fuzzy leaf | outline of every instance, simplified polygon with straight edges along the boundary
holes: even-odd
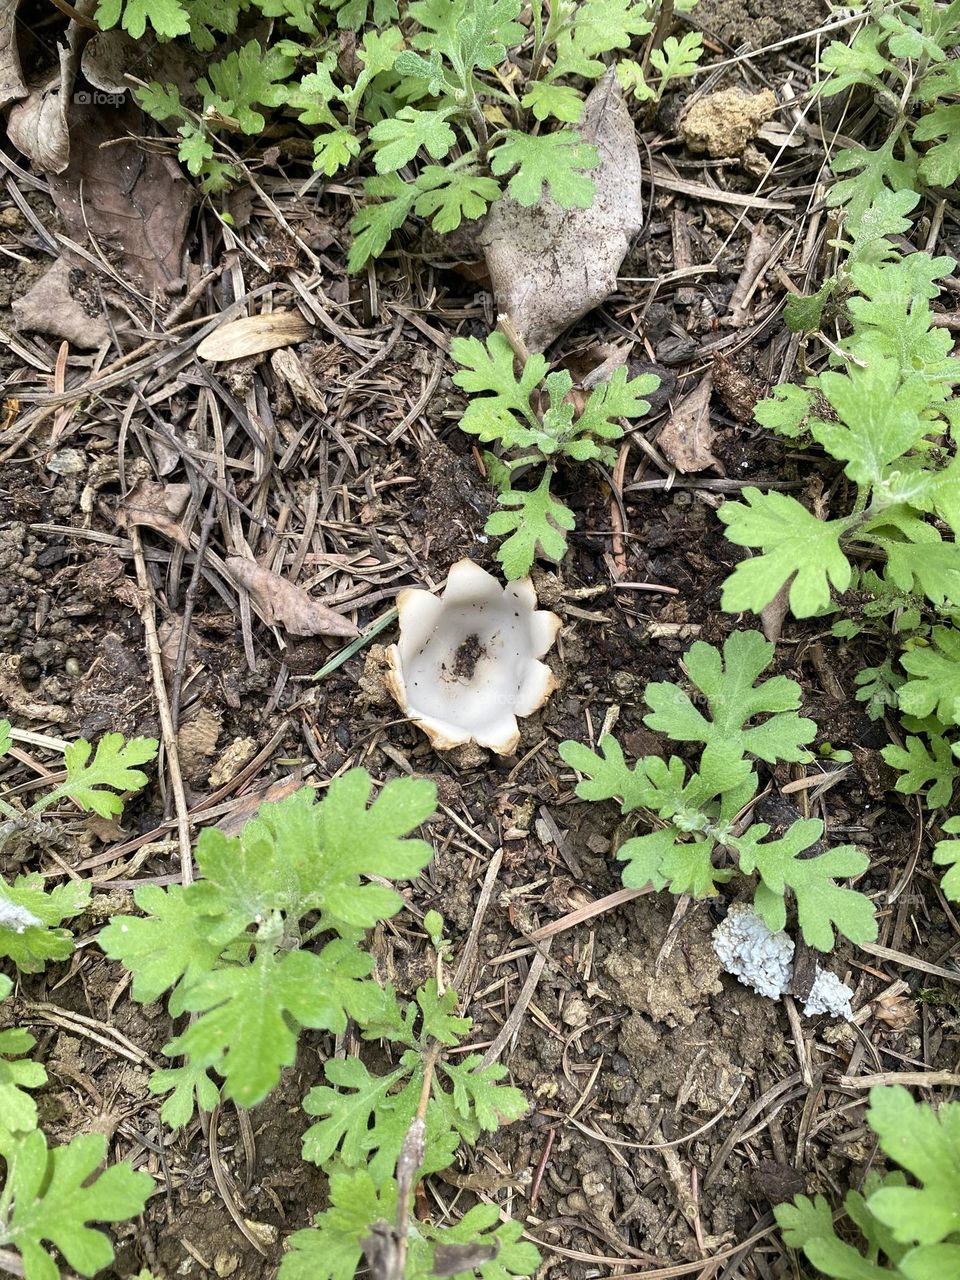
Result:
[[[91,744],[82,738],[64,749],[67,779],[50,794],[50,803],[63,796],[69,797],[84,809],[92,811],[105,818],[121,813],[123,808],[122,797],[112,793],[140,790],[147,782],[147,776],[135,766],[154,760],[157,752],[157,740],[148,738],[135,738],[128,741],[119,733],[111,733],[103,736],[98,743],[94,758],[90,762]]]
[[[424,111],[410,106],[401,108],[397,115],[380,122],[371,129],[369,137],[375,147],[374,164],[379,174],[396,171],[413,159],[422,147],[436,160],[446,156],[456,141],[456,134],[446,122],[448,117],[455,109],[451,106]]]
[[[509,489],[499,495],[498,502],[505,509],[492,513],[485,526],[485,532],[494,536],[511,534],[496,552],[508,580],[525,577],[529,572],[537,555],[559,562],[566,553],[566,533],[574,528],[575,518],[569,508],[554,498],[550,492],[551,471],[547,469],[536,489],[525,491]]]
[[[531,111],[538,121],[543,121],[551,117],[566,123],[577,124],[583,113],[584,102],[582,94],[572,86],[555,84],[549,81],[539,80],[528,85],[527,91],[521,101],[522,106]]]
[[[902,1243],[937,1244],[960,1230],[960,1103],[944,1104],[938,1112],[915,1102],[903,1086],[875,1087],[871,1090],[868,1117],[871,1128],[878,1134],[883,1151],[916,1178],[920,1186],[884,1186],[868,1197],[868,1208],[877,1218],[891,1229],[895,1238]]]
[[[589,208],[594,198],[595,184],[584,172],[599,165],[599,155],[595,147],[581,142],[575,132],[567,130],[536,136],[511,130],[507,132],[490,155],[492,173],[500,178],[516,169],[508,184],[508,192],[521,206],[530,207],[540,202],[545,184],[551,196],[561,208]]]
[[[288,91],[287,82],[297,61],[275,44],[263,50],[257,40],[252,40],[215,62],[208,64],[207,76],[197,81],[197,88],[203,96],[204,110],[217,112],[224,116],[236,119],[243,133],[250,135],[262,132],[266,124],[265,117],[252,105],[279,106],[287,100]]]
[[[96,12],[96,19],[102,30],[116,26],[122,18],[123,29],[137,41],[144,35],[148,22],[158,36],[165,40],[191,33],[190,17],[180,0],[100,0]]]
[[[49,1149],[41,1131],[35,1130],[5,1143],[6,1183],[4,1190],[4,1216],[0,1216],[0,1246],[10,1245],[19,1251],[24,1263],[27,1280],[55,1280],[60,1271],[44,1246],[45,1240],[55,1246],[74,1270],[88,1277],[113,1262],[114,1251],[107,1235],[87,1225],[92,1222],[117,1222],[140,1214],[154,1186],[152,1179],[123,1163],[108,1168],[92,1181],[88,1181],[106,1158],[107,1142],[103,1134],[87,1134],[74,1138],[68,1145]]]
[[[819,520],[792,497],[775,491],[764,493],[754,487],[743,490],[743,502],[725,502],[717,513],[727,528],[726,537],[737,545],[762,548],[762,554],[741,562],[723,585],[722,608],[733,613],[748,609],[758,613],[772,600],[790,578],[789,604],[796,618],[811,617],[825,608],[830,603],[830,586],[844,592],[850,584],[851,567],[838,541],[849,526],[850,520]]]
[[[798,920],[805,942],[821,951],[828,952],[834,947],[833,926],[853,942],[873,941],[877,935],[877,926],[871,901],[860,892],[838,886],[835,879],[861,874],[869,864],[869,858],[851,845],[838,847],[814,857],[800,856],[823,836],[823,822],[818,819],[799,819],[781,837],[763,842],[771,828],[765,823],[754,824],[740,838],[731,838],[729,842],[738,852],[741,870],[747,874],[758,871],[762,882],[754,898],[757,912],[773,933],[783,929],[786,919],[784,892],[789,887],[796,897]]]
[[[932,644],[928,647],[917,646],[908,650],[901,658],[901,663],[911,678],[897,691],[901,711],[922,718],[934,713],[943,724],[960,725],[960,630],[939,626],[932,633]]]
[[[706,700],[709,719],[696,707],[687,694],[675,684],[662,682],[648,684],[644,697],[650,709],[643,722],[678,742],[695,741],[711,746],[728,748],[738,755],[751,754],[766,762],[810,760],[810,754],[803,746],[816,736],[816,724],[795,714],[801,699],[800,685],[784,676],[776,676],[757,685],[756,680],[773,659],[775,647],[755,631],[736,631],[724,642],[723,657],[716,648],[698,640],[684,657],[687,675]],[[762,724],[745,727],[751,718],[772,713]]]
[[[949,868],[944,875],[941,886],[946,897],[954,902],[960,900],[960,840],[940,840],[936,845],[933,858],[934,863],[939,866],[945,866]],[[960,835],[960,817],[951,817],[943,825],[943,831],[949,835]]]
[[[412,210],[418,195],[417,185],[405,181],[396,174],[395,173],[364,180],[364,193],[378,199],[379,203],[365,203],[351,220],[350,229],[354,237],[348,257],[348,271],[355,274],[372,258],[379,257],[386,247],[394,231],[401,227]]]
[[[347,1170],[334,1168],[329,1179],[328,1191],[330,1206],[315,1218],[316,1227],[296,1232],[289,1238],[290,1251],[285,1253],[281,1262],[278,1280],[355,1280],[363,1252],[361,1241],[369,1234],[371,1225],[378,1221],[394,1221],[396,1213],[396,1185],[391,1182],[380,1191],[367,1170]]]
[[[925,797],[927,805],[933,808],[945,807],[950,801],[955,781],[960,772],[960,767],[956,763],[949,744],[944,738],[936,737],[930,739],[930,752],[920,737],[907,736],[905,748],[890,744],[881,751],[884,762],[902,772],[896,783],[896,791],[907,794],[916,794],[929,784],[933,783]]]
[[[857,485],[873,485],[881,479],[888,465],[908,452],[923,438],[929,425],[919,416],[925,405],[925,396],[918,399],[911,384],[900,385],[900,373],[895,363],[889,362],[863,369],[851,366],[846,374],[824,372],[818,379],[820,388],[838,415],[838,423],[812,419],[809,425],[810,432],[831,456],[846,463],[845,472]]]
[[[489,206],[500,195],[500,186],[495,180],[466,170],[451,170],[436,166],[428,166],[419,174],[416,185],[419,193],[414,208],[418,215],[432,220],[433,230],[442,234],[456,230],[464,219],[477,219],[485,214]]]
[[[13,1028],[0,1031],[0,1131],[5,1130],[12,1133],[34,1129],[37,1124],[37,1112],[35,1102],[25,1090],[42,1087],[47,1081],[46,1071],[41,1064],[30,1060],[18,1061],[36,1045],[35,1038],[23,1028]]]
[[[16,878],[11,887],[0,877],[0,956],[9,956],[21,972],[42,972],[47,961],[65,959],[73,953],[73,938],[67,929],[60,927],[63,920],[82,911],[89,901],[91,890],[89,881],[68,881],[47,892],[43,889],[44,879],[38,872]]]

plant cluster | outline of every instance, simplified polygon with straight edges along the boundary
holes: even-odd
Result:
[[[330,1204],[311,1229],[297,1233],[280,1272],[285,1280],[352,1280],[363,1253],[372,1258],[377,1241],[402,1240],[408,1280],[427,1275],[467,1275],[467,1265],[435,1272],[438,1259],[476,1258],[483,1280],[531,1274],[538,1262],[537,1250],[520,1240],[520,1224],[500,1222],[497,1206],[479,1206],[448,1230],[409,1217],[410,1194],[418,1178],[449,1166],[461,1141],[469,1143],[527,1110],[521,1092],[500,1082],[506,1070],[470,1055],[455,1064],[442,1060],[442,1049],[460,1044],[471,1023],[455,1015],[456,994],[431,981],[406,1003],[375,980],[373,957],[360,946],[366,931],[400,911],[404,898],[383,879],[411,880],[431,861],[431,846],[409,835],[435,811],[435,787],[425,780],[391,781],[370,804],[372,781],[363,769],[354,769],[333,781],[319,804],[308,788],[266,805],[236,838],[208,828],[199,837],[195,856],[202,878],[188,886],[142,886],[134,897],[144,916],[117,916],[100,932],[99,945],[133,974],[132,998],[151,1004],[166,994],[170,1015],[193,1014],[185,1029],[165,1046],[164,1053],[184,1060],[152,1075],[150,1091],[167,1095],[160,1116],[174,1129],[187,1123],[198,1106],[210,1111],[223,1096],[248,1109],[264,1099],[293,1060],[304,1028],[342,1033],[351,1019],[365,1039],[383,1041],[399,1055],[393,1069],[374,1076],[359,1058],[327,1060],[324,1071],[327,1082],[308,1093],[304,1109],[317,1119],[304,1137],[304,1156],[324,1169],[330,1179]]]
[[[858,615],[836,620],[833,634],[846,641],[856,636],[880,646],[880,661],[858,673],[856,694],[874,720],[892,709],[899,711],[905,740],[884,748],[884,759],[901,773],[896,788],[907,795],[925,791],[930,808],[949,806],[960,770],[960,546],[960,461],[955,450],[960,413],[954,393],[960,374],[950,332],[937,326],[933,308],[942,278],[954,272],[954,259],[901,250],[896,243],[910,230],[923,182],[953,182],[960,171],[955,105],[938,102],[956,80],[957,61],[947,56],[960,42],[960,7],[941,8],[925,1],[910,10],[897,6],[879,11],[848,48],[834,43],[822,63],[834,75],[819,88],[826,94],[866,84],[893,110],[890,136],[878,151],[840,151],[834,170],[853,174],[834,186],[828,201],[843,208],[838,269],[811,298],[791,298],[786,315],[791,329],[815,333],[833,329],[826,369],[797,384],[785,384],[755,409],[758,422],[801,446],[813,442],[841,466],[846,480],[829,499],[813,493],[812,510],[790,495],[747,488],[740,502],[727,502],[718,510],[729,540],[752,551],[724,584],[723,608],[759,612],[783,591],[796,617],[819,616],[849,607]],[[949,868],[943,890],[954,899],[960,894],[957,841],[941,841],[934,861]],[[929,142],[945,136],[921,154],[912,144]],[[830,591],[849,594],[837,605]],[[927,112],[912,124],[918,104]]]
[[[500,510],[492,513],[484,529],[490,535],[509,535],[496,553],[509,580],[527,575],[538,553],[557,561],[566,553],[566,535],[576,525],[572,511],[552,495],[551,486],[560,460],[593,461],[613,465],[617,456],[611,444],[624,436],[618,419],[641,419],[650,409],[644,397],[660,386],[656,375],[644,374],[629,380],[626,369],[618,368],[609,381],[594,388],[578,410],[572,395],[573,380],[566,369],[548,373],[549,363],[540,353],[525,357],[518,377],[515,354],[504,334],[493,332],[484,343],[476,338],[454,338],[450,355],[461,368],[452,381],[473,395],[459,427],[484,443],[497,442],[500,453],[484,452],[486,470],[498,489]],[[513,477],[533,467],[542,467],[540,482],[533,488],[515,489]]]
[[[884,1153],[905,1172],[868,1173],[862,1192],[850,1190],[844,1201],[844,1210],[861,1238],[856,1245],[838,1235],[829,1205],[822,1196],[799,1196],[775,1209],[787,1245],[801,1249],[809,1262],[834,1280],[937,1280],[960,1274],[960,1103],[947,1103],[938,1110],[915,1102],[903,1086],[873,1087],[866,1119]]]
[[[38,1125],[37,1107],[31,1092],[46,1084],[44,1066],[28,1058],[36,1039],[23,1028],[0,1030],[0,1162],[4,1168],[0,1185],[0,1247],[17,1249],[23,1264],[25,1280],[56,1280],[60,1272],[47,1246],[55,1246],[74,1270],[88,1277],[111,1263],[115,1254],[107,1235],[88,1224],[118,1222],[140,1214],[154,1186],[152,1178],[122,1162],[103,1169],[108,1144],[104,1134],[82,1134],[63,1146],[50,1146]],[[65,750],[66,778],[23,812],[0,799],[0,846],[36,822],[40,813],[62,799],[70,799],[85,810],[105,816],[122,812],[121,793],[140,789],[148,779],[136,766],[155,757],[157,742],[142,738],[126,742],[119,733],[102,737],[91,760],[92,745],[80,739]],[[73,939],[60,922],[82,910],[89,898],[89,884],[75,880],[45,893],[41,875],[20,876],[10,885],[0,878],[0,956],[8,956],[22,972],[41,972],[49,960],[65,959],[73,950]],[[10,723],[0,720],[0,757],[11,749]],[[0,1001],[12,992],[12,981],[0,973]]]
[[[733,632],[720,650],[697,641],[685,656],[685,667],[705,714],[685,690],[670,682],[647,684],[645,724],[679,743],[703,743],[697,770],[691,770],[682,758],[649,755],[630,766],[612,735],[600,740],[600,755],[572,740],[560,744],[561,758],[585,776],[576,793],[586,800],[619,799],[624,815],[642,809],[652,830],[624,841],[616,857],[627,864],[622,877],[627,888],[651,885],[700,898],[711,895],[738,870],[743,876],[757,876],[753,905],[772,932],[783,929],[787,916],[787,893],[795,900],[798,924],[806,942],[824,952],[833,949],[834,928],[855,943],[875,939],[878,930],[868,897],[836,882],[865,872],[869,859],[851,845],[815,852],[824,834],[822,820],[798,818],[782,835],[770,838],[770,825],[745,819],[759,790],[754,763],[801,762],[812,758],[805,747],[816,735],[816,724],[797,715],[801,691],[796,682],[779,675],[756,684],[775,650],[757,631]]]
[[[183,38],[205,53],[259,15],[279,21],[287,33],[264,48],[254,39],[210,64],[186,101],[177,84],[150,83],[137,92],[142,107],[156,119],[176,121],[181,161],[213,192],[237,178],[236,154],[223,144],[228,136],[261,135],[267,124],[260,107],[282,108],[314,134],[315,167],[329,177],[363,158],[375,171],[363,180],[367,200],[350,223],[354,236],[348,266],[352,272],[383,252],[392,235],[412,213],[425,218],[439,234],[455,230],[464,219],[478,219],[505,191],[524,206],[538,203],[545,188],[563,208],[589,207],[595,191],[589,172],[599,161],[595,147],[582,142],[575,128],[582,114],[585,85],[603,75],[610,58],[617,59],[621,83],[637,100],[658,100],[669,82],[695,73],[701,49],[699,32],[668,38],[649,56],[657,78],[650,85],[640,63],[627,56],[634,41],[653,32],[656,0],[534,0],[527,27],[521,21],[523,0],[408,0],[348,0],[231,0],[211,6],[206,0],[100,0],[96,18],[103,28],[119,24],[136,39],[150,26],[163,39]],[[355,56],[345,57],[339,38],[344,28],[358,32]],[[568,126],[548,132],[547,124]]]

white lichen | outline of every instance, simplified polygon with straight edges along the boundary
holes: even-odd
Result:
[[[793,975],[794,942],[783,932],[773,933],[753,910],[744,904],[735,904],[731,906],[725,919],[713,932],[713,947],[725,970],[757,993],[776,1000],[788,989]]]
[[[784,931],[772,932],[756,912],[746,904],[736,903],[731,906],[725,919],[712,933],[714,950],[726,971],[759,994],[775,1000],[786,994],[792,994],[794,943]],[[805,1000],[803,1011],[806,1016],[826,1013],[831,1016],[850,1020],[852,1016],[851,1000],[853,993],[835,974],[817,965],[813,984]]]
[[[520,741],[517,717],[528,716],[543,704],[557,683],[551,669],[539,660],[553,644],[561,623],[557,615],[537,609],[536,594],[528,578],[505,585],[468,559],[452,565],[442,597],[423,590],[403,590],[398,596],[400,638],[387,652],[389,668],[386,685],[406,715],[426,733],[435,748],[444,750],[471,742],[509,756]]]

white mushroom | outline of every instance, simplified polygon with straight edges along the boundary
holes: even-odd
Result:
[[[388,688],[406,715],[423,729],[436,749],[444,750],[473,741],[502,755],[513,754],[519,740],[517,717],[527,716],[544,704],[556,685],[554,674],[540,659],[554,643],[561,620],[551,612],[538,610],[535,592],[529,578],[504,585],[467,558],[452,565],[442,597],[423,590],[405,589],[398,594],[400,638],[388,651]]]

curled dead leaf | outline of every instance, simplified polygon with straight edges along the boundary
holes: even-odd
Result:
[[[684,474],[720,466],[710,450],[716,434],[710,423],[710,401],[712,390],[712,376],[707,373],[694,390],[677,403],[669,421],[657,438],[658,446],[677,469]]]
[[[23,78],[17,39],[17,0],[8,0],[0,8],[0,109],[26,96],[29,90]]]
[[[39,168],[49,173],[59,174],[67,168],[70,156],[70,138],[67,113],[76,78],[82,44],[88,33],[80,24],[72,20],[67,29],[67,41],[58,47],[59,65],[58,73],[41,86],[31,89],[27,96],[11,108],[7,123],[7,133],[12,143]]]
[[[528,209],[507,196],[496,202],[488,216],[481,237],[499,311],[507,315],[529,351],[542,351],[566,328],[607,298],[616,288],[617,273],[632,239],[643,227],[642,172],[634,125],[612,67],[587,97],[578,131],[583,141],[597,146],[601,163],[589,173],[597,189],[590,209],[562,209],[549,195]]]
[[[117,514],[117,524],[122,528],[134,525],[151,528],[181,545],[188,551],[191,547],[190,539],[179,523],[179,518],[185,510],[190,498],[191,490],[189,484],[163,484],[147,479],[141,479],[125,498],[122,508]]]
[[[300,636],[326,635],[348,638],[356,637],[360,632],[347,618],[324,605],[302,588],[246,558],[234,556],[225,560],[226,567],[236,582],[249,592],[261,615],[268,625],[281,624],[291,635]]]
[[[235,360],[297,343],[309,337],[312,327],[299,312],[282,310],[243,318],[222,325],[201,341],[197,348],[199,358],[215,361]]]

